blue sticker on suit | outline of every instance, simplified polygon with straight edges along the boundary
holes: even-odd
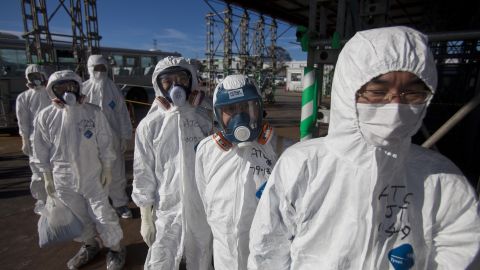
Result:
[[[89,130],[88,130],[84,132],[84,136],[88,139],[90,139],[92,136],[93,134],[94,133]]]
[[[388,256],[388,258],[395,270],[407,270],[412,268],[414,264],[414,252],[412,246],[409,244],[404,244],[402,245],[397,247],[389,251]]]
[[[116,105],[116,104],[113,100],[108,104],[111,108],[112,109],[114,109]]]
[[[267,181],[265,181],[259,188],[256,192],[256,196],[259,200],[260,199],[267,183]]]

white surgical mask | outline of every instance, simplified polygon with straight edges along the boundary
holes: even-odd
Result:
[[[77,103],[77,99],[75,95],[76,94],[74,94],[70,92],[65,92],[63,96],[63,100],[65,101],[66,105],[72,106],[76,104]]]
[[[169,92],[170,98],[171,98],[174,105],[180,107],[185,105],[186,101],[186,91],[181,87],[176,85],[175,84]]]
[[[103,80],[105,79],[107,75],[106,72],[97,71],[93,71],[93,76],[95,80]]]
[[[367,142],[373,146],[384,147],[398,144],[404,140],[409,138],[415,134],[421,123],[422,114],[426,106],[423,104],[418,105],[390,103],[391,104],[372,104],[356,103],[357,109],[360,132]]]

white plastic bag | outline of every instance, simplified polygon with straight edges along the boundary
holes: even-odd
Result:
[[[44,247],[53,244],[72,240],[82,234],[83,226],[81,222],[73,213],[62,201],[55,197],[48,196],[46,204],[41,212],[41,216],[38,222],[39,244],[40,247]]]

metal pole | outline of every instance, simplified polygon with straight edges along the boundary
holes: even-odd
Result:
[[[225,10],[224,27],[224,51],[223,68],[224,78],[228,75],[232,74],[231,73],[232,63],[232,38],[233,40],[232,33],[232,10],[229,4],[226,8]]]
[[[300,140],[306,140],[313,137],[313,130],[316,123],[317,113],[317,104],[318,86],[316,82],[316,71],[314,68],[315,48],[309,43],[307,59],[307,66],[304,70],[304,75],[302,81],[302,86],[303,90],[302,97],[301,120],[300,125]],[[309,21],[308,34],[310,39],[315,27],[316,20],[317,0],[309,0]]]
[[[247,67],[248,49],[249,29],[248,30],[249,22],[249,17],[248,13],[245,9],[240,23],[240,53],[239,51],[240,57],[240,72],[243,74],[248,74]]]
[[[312,67],[304,67],[304,75],[302,83],[303,84],[302,103],[301,113],[300,132],[300,140],[305,140],[309,139],[313,137],[313,129],[316,122],[317,114],[317,89],[316,70]]]
[[[271,92],[267,99],[270,102],[274,102],[275,94],[275,80],[277,67],[276,56],[276,50],[277,30],[277,26],[276,21],[274,18],[270,27],[270,46],[271,68]]]
[[[480,31],[466,31],[464,32],[451,32],[435,33],[431,33],[427,34],[429,43],[430,42],[446,41],[453,40],[469,40],[480,39]],[[315,40],[311,42],[311,45],[316,46],[323,46],[332,44],[330,39],[322,39],[320,40]],[[345,44],[348,40],[349,39],[342,39],[340,44]]]
[[[426,141],[421,145],[426,148],[430,148],[433,145],[445,135],[451,129],[474,109],[480,104],[480,94],[477,94],[473,99],[466,104],[458,111],[443,125]]]

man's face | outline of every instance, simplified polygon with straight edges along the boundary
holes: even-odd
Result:
[[[395,103],[412,104],[424,104],[428,99],[432,93],[422,80],[412,73],[403,71],[395,71],[384,74],[373,79],[364,85],[356,94],[356,103],[379,104]]]
[[[162,89],[169,91],[171,88],[173,84],[179,85],[183,87],[184,88],[188,88],[190,84],[190,75],[183,71],[179,71],[179,72],[163,74],[159,76],[159,78],[161,85]]]
[[[220,111],[221,111],[223,125],[228,127],[228,124],[233,115],[234,115],[238,113],[245,113],[249,115],[250,119],[251,119],[255,121],[259,118],[258,112],[259,108],[259,104],[257,101],[251,100],[253,101],[249,101],[232,104],[226,105],[221,107]]]

